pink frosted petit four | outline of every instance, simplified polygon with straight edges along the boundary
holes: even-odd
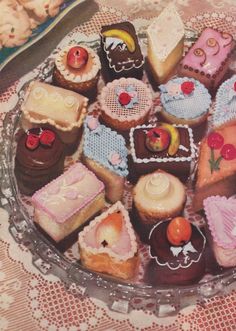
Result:
[[[227,71],[230,61],[230,57],[231,53],[234,49],[235,43],[231,34],[225,32],[221,32],[210,28],[205,28],[196,42],[190,49],[187,54],[183,59],[180,64],[179,69],[179,75],[184,76],[191,77],[196,79],[203,83],[207,88],[211,90],[215,90],[221,82]]]
[[[211,196],[204,200],[204,208],[206,215],[209,229],[211,233],[212,239],[212,247],[217,261],[221,266],[225,267],[229,267],[236,266],[236,199],[232,197],[227,199],[226,197],[215,196]]]
[[[77,163],[72,166],[64,173],[35,193],[32,197],[32,203],[34,207],[35,220],[47,234],[57,242],[63,239],[103,208],[105,203],[104,196],[104,184],[90,171],[81,163]]]
[[[138,248],[135,234],[130,221],[128,212],[119,200],[103,213],[90,222],[90,224],[84,228],[82,232],[79,233],[78,241],[81,261],[83,265],[92,270],[109,274],[113,276],[125,279],[129,279],[135,276],[139,263]]]

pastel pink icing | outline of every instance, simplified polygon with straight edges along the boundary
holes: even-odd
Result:
[[[125,224],[123,224],[119,239],[116,243],[116,244],[110,247],[109,250],[110,250],[116,254],[122,254],[120,255],[127,254],[131,249],[131,243],[129,235],[127,229],[125,229]],[[97,225],[90,229],[90,230],[84,238],[84,242],[85,242],[87,246],[98,249],[102,246],[100,244],[96,239],[96,231],[99,224],[95,224]]]
[[[128,212],[120,201],[118,201],[107,210],[90,222],[90,224],[83,229],[79,234],[78,240],[80,245],[88,251],[93,254],[101,254],[105,253],[114,258],[120,260],[126,260],[133,257],[137,250],[137,243],[135,234],[130,221]],[[106,218],[108,215],[118,211],[122,212],[123,222],[121,232],[117,241],[111,246],[107,246],[103,247],[97,239],[97,231],[99,226],[105,217]]]
[[[81,163],[77,163],[72,166],[63,174],[35,193],[32,197],[33,205],[37,208],[42,210],[58,223],[64,223],[69,218],[82,209],[95,198],[98,194],[104,190],[104,184],[90,171]]]
[[[218,245],[225,249],[236,249],[236,198],[231,198],[227,199],[226,197],[218,196],[212,196],[204,200],[204,208],[207,218],[208,223],[214,242]]]
[[[211,28],[206,28],[202,33],[197,41],[191,48],[187,54],[181,62],[183,66],[186,65],[193,68],[205,73],[206,75],[208,74],[212,76],[214,74],[218,71],[223,61],[226,59],[232,48],[232,41],[230,44],[230,35],[228,35],[228,38],[223,38],[222,33]],[[202,49],[206,55],[206,59],[203,65],[200,63],[204,61],[204,56],[195,56],[194,51],[199,48]],[[219,46],[212,47],[207,45],[207,40],[210,38],[214,38],[217,42]],[[218,47],[219,47],[219,51],[217,53]]]

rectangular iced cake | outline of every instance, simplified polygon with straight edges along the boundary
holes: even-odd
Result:
[[[34,212],[35,220],[47,234],[57,242],[63,239],[70,234],[91,217],[104,207],[105,202],[104,197],[104,184],[90,171],[81,163],[77,163],[72,166],[63,174],[36,192],[32,197],[32,203],[34,207]]]

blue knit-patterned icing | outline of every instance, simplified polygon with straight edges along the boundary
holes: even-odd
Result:
[[[88,123],[92,116],[88,115],[85,121],[84,126],[84,137],[83,154],[87,157],[93,160],[108,169],[125,178],[128,174],[127,156],[128,152],[125,143],[125,139],[120,135],[116,132],[98,122],[98,126],[94,129],[91,129]],[[110,159],[114,153],[119,155],[121,162],[118,164],[113,165]]]
[[[236,92],[234,89],[234,84],[236,81],[236,74],[229,79],[224,82],[219,88],[216,95],[216,100],[215,109],[213,115],[213,126],[219,126],[225,123],[234,119],[236,119]]]
[[[160,85],[161,94],[160,99],[165,111],[178,118],[183,119],[193,119],[198,117],[206,113],[209,109],[211,102],[211,97],[208,91],[203,84],[196,80],[192,78],[185,77],[181,78],[178,77],[171,80],[166,84]],[[181,84],[190,81],[194,83],[194,90],[189,94],[184,94],[181,90]],[[176,85],[177,89],[176,93],[169,94],[167,89],[170,84]]]

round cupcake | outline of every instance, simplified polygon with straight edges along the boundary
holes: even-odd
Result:
[[[22,134],[20,137],[17,145],[15,161],[15,173],[19,189],[24,195],[31,195],[36,191],[61,174],[64,168],[65,150],[65,146],[60,139],[56,132],[50,129],[34,128]]]
[[[187,285],[199,281],[205,273],[205,249],[206,241],[205,237],[199,228],[192,224],[182,217],[176,217],[170,221],[158,223],[152,230],[150,234],[149,240],[151,260],[147,268],[146,273],[147,281],[154,285]]]
[[[160,85],[161,95],[160,97],[163,108],[160,115],[164,118],[164,120],[170,123],[177,124],[187,124],[192,128],[194,133],[198,134],[199,138],[200,139],[204,133],[204,127],[203,123],[206,123],[210,105],[211,105],[211,97],[208,91],[203,84],[198,81],[194,79],[185,77],[181,78],[178,77],[171,80],[166,84]]]
[[[88,97],[95,96],[96,92],[97,84],[99,77],[101,66],[100,60],[98,56],[93,49],[83,45],[71,45],[62,49],[58,54],[55,61],[55,66],[53,74],[53,80],[55,84],[64,88],[75,91]]]
[[[152,173],[142,176],[134,187],[133,192],[133,196],[134,206],[139,216],[141,222],[148,224],[154,224],[159,221],[166,219],[171,218],[180,214],[184,207],[186,200],[186,195],[185,188],[178,178],[166,172],[159,170]]]
[[[124,132],[129,130],[132,127],[143,124],[146,121],[152,106],[152,96],[151,92],[145,84],[141,81],[134,78],[120,78],[122,79],[115,80],[105,86],[102,90],[100,97],[101,116],[104,122],[109,126],[113,128],[118,131]]]

